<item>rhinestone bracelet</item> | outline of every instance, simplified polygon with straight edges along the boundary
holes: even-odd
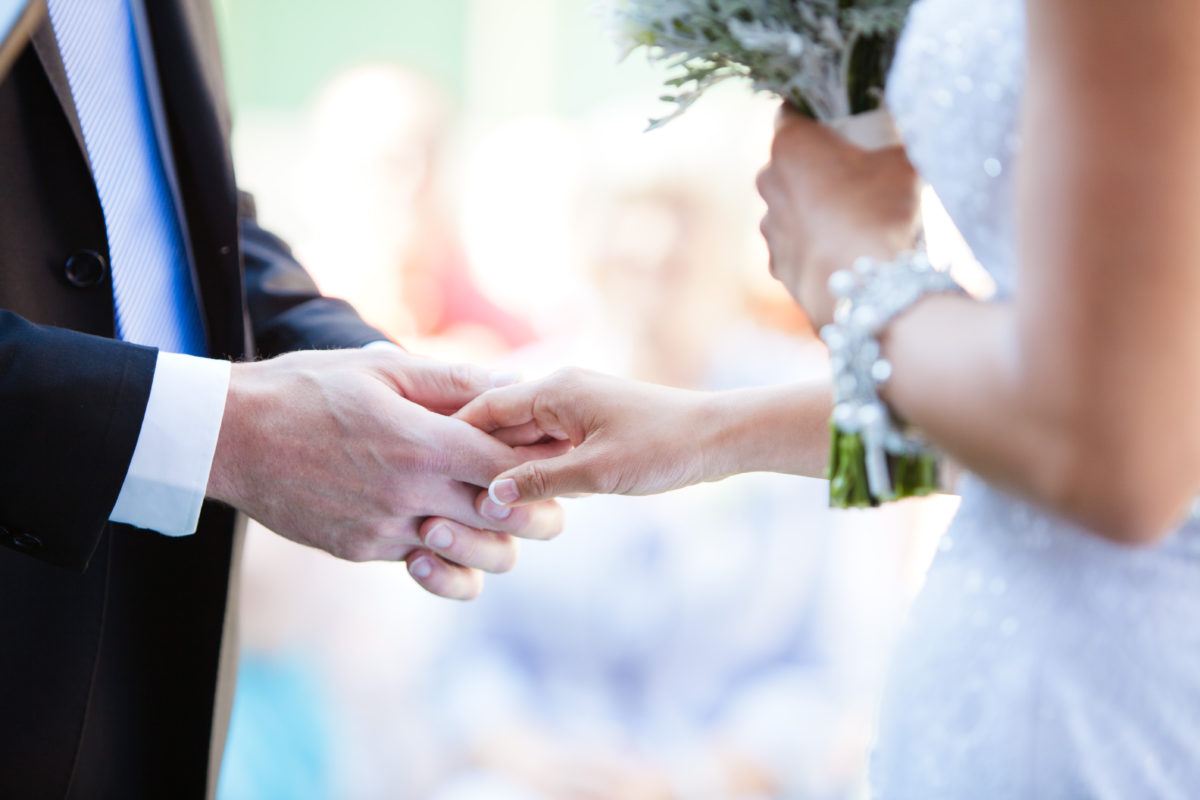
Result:
[[[904,497],[927,494],[937,490],[936,456],[916,431],[897,421],[879,396],[878,388],[892,376],[892,364],[881,356],[878,334],[897,316],[927,294],[964,291],[948,273],[933,269],[924,253],[908,253],[889,263],[866,257],[856,260],[853,269],[836,271],[829,279],[829,288],[837,300],[833,322],[819,332],[830,350],[833,379],[834,407],[831,423],[832,438],[829,470],[831,505],[837,507],[873,506]]]

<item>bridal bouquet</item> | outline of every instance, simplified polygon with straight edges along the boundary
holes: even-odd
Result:
[[[836,126],[860,146],[879,146],[890,135],[862,128],[850,131],[845,121],[882,107],[885,81],[898,38],[913,0],[613,0],[613,25],[625,55],[644,47],[652,60],[665,62],[675,73],[666,83],[671,91],[661,99],[675,105],[673,113],[651,123],[652,129],[685,112],[707,89],[730,78],[748,79],[756,90],[775,93],[805,115]],[[860,507],[936,491],[938,484],[936,458],[923,447],[885,453],[867,443],[858,424],[846,424],[836,413],[831,423],[830,502],[833,507]]]
[[[653,128],[681,114],[710,87],[730,78],[748,78],[756,90],[774,92],[805,114],[825,123],[877,108],[882,100],[882,90],[897,38],[913,0],[613,0],[613,24],[625,55],[643,46],[653,60],[666,62],[678,73],[666,82],[672,91],[662,99],[675,105],[674,113],[652,123]]]

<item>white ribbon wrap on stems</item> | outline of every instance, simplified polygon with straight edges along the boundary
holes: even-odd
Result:
[[[866,150],[877,150],[902,144],[901,136],[892,116],[885,107],[845,117],[825,123],[852,144]]]

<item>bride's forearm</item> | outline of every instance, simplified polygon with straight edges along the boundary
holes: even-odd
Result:
[[[831,410],[831,390],[828,380],[817,379],[812,381],[781,386],[746,389],[714,393],[704,397],[700,438],[706,480],[713,480],[743,472],[766,471],[824,478],[829,446],[828,422]]]
[[[1129,543],[1152,542],[1178,520],[1194,487],[1188,482],[1195,469],[1173,456],[1172,436],[1186,435],[1184,425],[1173,434],[1162,414],[1172,404],[1169,385],[1156,392],[1150,369],[1122,369],[1116,354],[1098,369],[1069,367],[1092,360],[1081,356],[1096,345],[1085,346],[1022,329],[1017,309],[1011,305],[983,304],[962,297],[933,295],[893,322],[883,340],[884,354],[895,366],[882,394],[895,413],[918,426],[938,446],[966,468],[995,483],[1076,520],[1108,538]]]
[[[934,294],[894,320],[881,338],[883,354],[893,365],[892,377],[879,391],[896,416],[916,425],[927,436],[969,470],[1002,482],[1011,474],[1027,474],[1053,442],[1053,431],[1045,429],[1022,405],[1028,398],[1020,387],[1019,358],[1012,343],[1012,311],[1009,306],[984,304],[959,296]]]

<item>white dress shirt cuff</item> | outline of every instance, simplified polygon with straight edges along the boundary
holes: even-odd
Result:
[[[195,532],[205,496],[214,453],[223,417],[231,370],[230,362],[160,351],[142,426],[124,482],[109,519],[171,536],[186,536]]]

